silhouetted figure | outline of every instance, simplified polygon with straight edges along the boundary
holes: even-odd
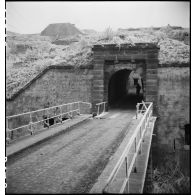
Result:
[[[138,82],[138,78],[134,78],[134,86],[137,86]]]
[[[136,88],[136,95],[139,96],[140,95],[141,85],[140,87],[139,83],[137,83]]]

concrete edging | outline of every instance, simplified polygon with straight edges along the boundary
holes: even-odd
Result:
[[[113,155],[107,164],[105,168],[101,174],[98,178],[96,182],[93,186],[89,193],[102,193],[102,189],[103,189],[107,180],[110,175],[110,174],[118,161],[118,160],[132,135],[132,129],[136,128],[137,124],[136,119],[134,119],[134,123],[133,124],[129,123],[128,128],[130,128],[130,132],[129,130],[121,144],[119,146],[117,150]]]
[[[6,147],[6,157],[12,157],[27,149],[43,142],[48,140],[65,132],[66,131],[70,130],[83,123],[87,121],[91,116],[92,115],[87,115],[83,117],[83,118],[76,122],[71,121],[71,120],[66,123],[63,124],[58,126],[52,127],[48,130],[41,132],[40,133],[26,139],[9,145],[7,146]],[[52,131],[56,128],[58,130],[54,131]],[[21,142],[23,141],[23,143]]]
[[[112,157],[99,177],[96,182],[91,189],[89,193],[102,193],[103,188],[104,188],[108,178],[110,175],[110,174],[118,161],[128,142],[132,135],[132,133],[133,132],[129,131],[122,143],[121,143],[119,147]],[[134,123],[133,125],[136,129],[137,123]],[[151,134],[149,139],[151,142],[152,132]],[[157,117],[153,117],[154,121],[155,123],[156,118]],[[152,127],[152,131],[153,133],[154,122]],[[139,189],[143,190],[143,186]],[[149,151],[147,151],[147,156],[149,153]],[[148,162],[149,161],[145,162],[147,164]],[[133,128],[131,127],[131,129],[135,129]],[[142,171],[145,172],[146,170]],[[146,168],[146,167],[147,166],[143,167]]]

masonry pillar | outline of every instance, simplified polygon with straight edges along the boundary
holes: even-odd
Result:
[[[156,116],[157,114],[157,104],[158,80],[157,72],[158,68],[158,50],[154,50],[154,51],[148,53],[146,63],[146,101],[152,101],[153,103],[153,112]]]
[[[92,102],[92,112],[97,112],[97,109],[96,104],[104,101],[104,57],[103,52],[99,51],[95,51],[94,54],[94,66],[93,73],[94,77],[93,82]]]

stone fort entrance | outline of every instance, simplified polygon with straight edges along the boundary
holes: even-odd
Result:
[[[139,75],[141,75],[143,87],[141,97],[143,97],[137,101],[141,101],[141,99],[147,101],[152,101],[154,104],[154,112],[156,111],[157,95],[157,76],[158,58],[158,54],[159,48],[156,44],[152,43],[138,43],[134,45],[128,44],[124,44],[120,45],[120,47],[115,44],[94,45],[93,49],[94,55],[94,68],[93,73],[94,77],[93,82],[92,97],[92,101],[93,111],[96,112],[96,104],[104,101],[108,102],[107,109],[111,108],[114,105],[118,102],[123,101],[128,92],[129,80],[131,73],[137,73],[140,69],[141,71]]]

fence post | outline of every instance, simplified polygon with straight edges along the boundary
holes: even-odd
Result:
[[[137,166],[136,158],[135,160],[134,173],[138,172],[137,171],[136,164]],[[137,146],[136,139],[135,137],[135,155],[137,151]]]
[[[46,113],[47,119],[45,120],[48,126],[48,128],[50,128],[49,121],[50,116],[49,115],[49,109],[50,108],[46,109]]]
[[[137,103],[136,108],[136,120],[138,117],[139,105],[139,103]]]
[[[62,122],[62,106],[58,107],[60,108],[60,114],[61,124]]]
[[[10,140],[10,136],[9,125],[8,124],[9,120],[10,119],[6,118],[6,140],[8,143],[9,145]]]
[[[145,131],[147,127],[146,128],[147,124],[147,121],[145,117],[144,122],[144,126],[143,124],[144,131],[143,129],[144,134],[143,132],[142,142],[144,142],[144,139]]]
[[[126,155],[125,159],[125,163],[126,171],[126,178],[128,178],[128,160]]]
[[[143,153],[142,152],[142,125],[140,128],[140,145],[139,154]]]
[[[126,155],[125,159],[126,169],[126,178],[128,179],[127,184],[127,192],[129,192],[129,184],[128,171],[128,157]]]
[[[30,130],[32,136],[34,132],[33,133],[32,124],[32,113],[30,113],[30,124],[29,122],[30,126]]]
[[[73,111],[72,113],[73,108],[73,104],[71,102],[70,107],[70,114],[71,120],[73,117]]]
[[[149,126],[150,116],[148,111],[147,116],[147,129]]]
[[[104,106],[103,113],[105,112],[105,106],[106,102],[104,102]]]
[[[80,116],[80,102],[78,102],[78,111],[79,109],[78,113]]]
[[[97,105],[98,107],[97,115],[99,115],[99,105]]]

